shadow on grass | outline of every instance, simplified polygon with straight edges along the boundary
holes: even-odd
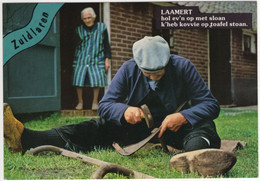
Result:
[[[14,115],[17,119],[23,123],[36,120],[43,120],[49,117],[54,114],[61,114],[55,111],[50,111],[52,112],[44,112],[28,113],[16,114]]]

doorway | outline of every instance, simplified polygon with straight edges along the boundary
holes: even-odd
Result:
[[[101,17],[100,12],[100,3],[65,3],[60,11],[60,44],[61,70],[60,74],[61,74],[61,110],[70,109],[74,109],[77,104],[77,99],[76,88],[72,86],[73,72],[72,68],[75,49],[79,41],[78,35],[76,33],[76,27],[82,24],[81,16],[81,12],[84,8],[88,7],[92,7],[95,11],[97,16],[95,21],[101,21],[100,18]],[[93,96],[93,92],[91,88],[87,87],[83,89],[83,97],[84,105],[83,109],[91,109],[92,102]],[[104,88],[100,88],[99,101],[104,94]]]
[[[210,88],[213,95],[214,95],[221,105],[227,105],[232,104],[231,85],[231,66],[230,62],[231,58],[230,35],[230,30],[223,29],[215,29],[209,31],[210,49]]]

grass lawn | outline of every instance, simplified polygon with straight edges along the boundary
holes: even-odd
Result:
[[[26,154],[22,156],[21,154],[11,154],[8,149],[4,146],[4,179],[24,180],[51,179],[90,179],[92,175],[98,167],[87,164],[77,160],[61,156],[51,152],[47,152],[34,156]],[[258,115],[257,111],[225,109],[222,109],[219,118],[215,120],[218,132],[221,138],[224,139],[239,140],[247,142],[247,146],[243,149],[237,150],[236,154],[237,158],[237,162],[235,165],[227,174],[219,176],[221,178],[258,178]],[[131,156],[122,156],[113,150],[103,150],[97,149],[87,154],[88,156],[108,162],[122,165],[130,169],[150,175],[156,178],[202,178],[196,174],[187,174],[174,170],[170,170],[168,164],[170,159],[174,154],[169,155],[164,153],[161,149],[153,149],[148,151],[143,149],[140,150]],[[67,124],[76,123],[86,120],[86,118],[80,117],[75,118],[67,117],[62,117],[56,112],[45,118],[39,116],[33,120],[25,122],[25,127],[37,130],[44,130]],[[105,175],[105,179],[123,179],[127,178],[113,173]]]

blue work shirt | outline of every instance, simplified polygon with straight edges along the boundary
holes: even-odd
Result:
[[[218,117],[220,109],[218,102],[207,87],[204,81],[195,67],[188,59],[175,55],[171,55],[168,63],[165,68],[165,74],[159,81],[156,88],[157,93],[168,114],[171,114],[175,112],[179,105],[188,100],[190,104],[185,106],[185,109],[181,110],[180,112],[189,122],[193,127],[205,121],[211,121]],[[134,59],[130,59],[123,64],[114,77],[106,93],[100,102],[98,110],[99,116],[103,118],[107,121],[111,121],[118,125],[122,125],[122,119],[124,119],[124,111],[130,106],[139,106],[140,103],[150,91],[149,84],[146,78],[138,67]]]

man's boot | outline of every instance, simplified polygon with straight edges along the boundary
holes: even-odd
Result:
[[[234,154],[230,152],[225,151],[218,149],[200,149],[202,150],[198,150],[184,153],[178,154],[172,157],[169,164],[171,170],[173,168],[185,172],[198,172],[200,175],[205,176],[214,176],[226,173],[227,172],[233,167],[236,162],[236,158]]]
[[[3,112],[4,120],[4,140],[6,144],[10,151],[15,152],[23,152],[23,150],[21,142],[21,136],[24,130],[24,125],[19,121],[15,118],[10,107],[7,103],[4,103],[3,107],[4,109],[4,114]]]

